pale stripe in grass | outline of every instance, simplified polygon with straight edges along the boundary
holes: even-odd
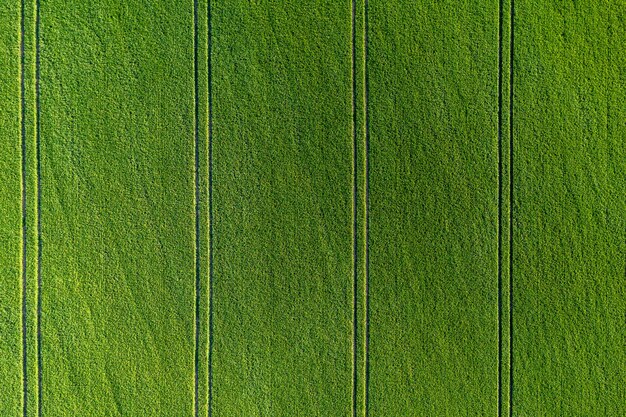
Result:
[[[208,370],[207,374],[208,382],[208,416],[212,417],[213,387],[213,350],[214,332],[213,328],[214,292],[214,240],[213,189],[213,103],[212,80],[212,31],[211,0],[207,0],[207,71],[208,129],[208,202],[209,232],[208,252],[209,270],[209,290],[208,323],[208,344],[207,348],[208,364]]]
[[[41,194],[42,190],[41,181],[41,107],[40,72],[40,25],[41,21],[40,6],[40,0],[36,0],[35,5],[35,109],[36,129],[35,127],[36,141],[36,177],[37,181],[36,188],[36,218],[37,240],[37,284],[36,307],[37,314],[36,321],[37,351],[37,416],[42,417],[43,391],[43,370],[42,337],[41,321],[42,315],[42,264],[43,252],[41,210]]]
[[[365,329],[364,346],[365,378],[364,412],[366,417],[369,415],[369,392],[370,370],[369,350],[370,334],[370,298],[369,251],[369,236],[370,220],[369,216],[370,196],[370,135],[369,104],[369,76],[367,63],[369,39],[369,5],[368,0],[364,0],[363,11],[364,21],[363,28],[363,43],[364,47],[363,54],[364,82],[363,101],[365,126],[364,133],[364,158],[365,172],[364,181],[365,197],[364,201],[365,209],[364,236],[364,267],[365,283],[364,287],[365,297]]]
[[[200,330],[200,274],[201,270],[200,265],[200,197],[199,174],[199,105],[198,54],[198,0],[194,0],[193,5],[193,38],[194,60],[194,201],[195,223],[194,263],[195,269],[195,300],[194,325],[194,416],[199,417],[199,372],[200,340],[199,336]]]
[[[498,315],[498,357],[497,364],[498,370],[497,409],[498,416],[502,417],[502,406],[503,348],[502,344],[503,332],[502,318],[503,314],[502,297],[502,268],[503,256],[502,249],[503,185],[503,145],[502,138],[503,116],[503,26],[504,13],[503,15],[504,0],[499,0],[499,7],[498,46],[498,129],[497,133],[498,147],[498,231],[497,235],[498,267],[498,299],[497,303]]]
[[[513,355],[513,312],[514,308],[513,299],[514,294],[513,281],[513,212],[514,194],[513,190],[514,178],[514,139],[513,135],[514,131],[513,127],[514,119],[514,53],[514,25],[515,19],[514,0],[510,0],[510,39],[509,82],[509,416],[513,416],[513,391],[514,375],[513,368],[514,364]]]
[[[22,225],[21,277],[22,285],[22,352],[23,416],[27,417],[28,407],[28,376],[27,372],[28,368],[27,357],[27,223],[26,178],[27,174],[26,169],[27,162],[26,153],[26,109],[25,86],[25,1],[22,0],[21,4],[20,27],[20,95],[21,139],[21,203]]]

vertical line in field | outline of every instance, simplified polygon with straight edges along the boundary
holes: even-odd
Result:
[[[503,0],[499,0],[498,46],[498,127],[497,131],[498,153],[498,220],[497,243],[498,270],[497,274],[497,285],[498,299],[497,303],[498,317],[498,353],[497,366],[498,370],[497,385],[497,413],[498,417],[502,417],[502,387],[503,367],[502,363],[503,353],[502,338],[503,334],[502,315],[503,311],[502,302],[502,229],[503,195],[503,173],[502,126],[503,82]]]
[[[513,207],[514,199],[513,188],[514,154],[513,121],[514,91],[513,87],[514,73],[514,0],[510,0],[510,5],[510,65],[509,80],[509,201],[509,300],[509,416],[513,416],[513,366],[514,362],[513,357],[513,265]]]
[[[35,5],[36,8],[35,13],[35,109],[36,127],[35,131],[36,137],[36,171],[37,187],[36,191],[37,235],[37,292],[36,299],[37,321],[36,325],[37,347],[37,416],[41,417],[42,413],[43,393],[43,383],[42,379],[43,371],[42,342],[41,317],[42,317],[42,250],[43,246],[42,239],[41,204],[41,115],[40,88],[40,0],[36,0]]]
[[[195,219],[195,253],[194,257],[195,269],[195,311],[194,334],[195,345],[194,350],[194,416],[198,417],[199,413],[199,353],[200,311],[200,229],[199,202],[200,198],[199,175],[199,140],[198,136],[199,128],[198,75],[198,0],[194,0],[193,7],[193,38],[194,60],[194,179],[195,197],[194,201]]]
[[[28,386],[27,363],[27,278],[26,270],[27,268],[27,218],[26,195],[26,165],[27,161],[26,154],[26,110],[25,87],[25,7],[24,0],[22,0],[21,5],[20,28],[20,106],[21,128],[21,201],[22,223],[22,257],[21,261],[22,295],[22,350],[23,406],[23,416],[26,417],[28,408],[27,399]]]
[[[352,413],[353,417],[357,417],[358,361],[358,277],[358,223],[357,219],[358,213],[357,207],[358,203],[358,153],[357,130],[357,111],[356,48],[356,0],[351,0],[351,52],[352,104],[352,172],[353,177],[352,192],[352,218],[353,222],[352,226],[353,272],[353,321],[352,348],[353,352],[352,363]]]
[[[207,73],[208,81],[207,86],[208,92],[207,96],[208,102],[208,194],[209,240],[208,244],[209,264],[209,279],[208,334],[208,404],[208,416],[212,417],[213,385],[213,328],[214,290],[213,286],[214,276],[213,248],[214,240],[213,225],[214,227],[213,206],[213,106],[212,83],[212,30],[211,7],[211,0],[207,0]]]
[[[365,334],[364,343],[365,381],[364,412],[366,417],[369,415],[369,383],[370,375],[369,356],[370,322],[369,271],[369,203],[370,189],[369,178],[370,164],[369,160],[370,144],[369,113],[368,103],[369,93],[369,79],[367,63],[368,47],[369,42],[368,33],[369,20],[368,7],[368,0],[364,0],[363,13],[364,20],[363,29],[363,73],[364,81],[363,85],[364,131],[364,162],[365,168],[364,183],[365,194],[364,205],[365,211],[364,234],[364,269],[365,283],[364,287],[365,297]]]

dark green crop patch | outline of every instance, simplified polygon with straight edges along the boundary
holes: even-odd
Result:
[[[626,88],[625,77],[626,5],[621,1],[453,0],[180,0],[147,2],[139,0],[8,0],[0,3],[0,386],[0,417],[184,416],[195,417],[623,416],[625,412],[626,361],[624,343],[626,244]]]

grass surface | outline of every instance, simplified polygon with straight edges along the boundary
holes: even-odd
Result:
[[[619,1],[499,1],[261,0],[144,2],[115,0],[22,2],[13,0],[0,4],[0,348],[0,417],[80,416],[393,416],[621,416],[625,414],[624,287],[626,264],[626,135],[624,53],[626,7]]]
[[[44,373],[43,414],[59,416],[150,415],[192,415],[194,383],[194,234],[195,202],[194,191],[194,87],[193,8],[190,2],[177,1],[148,5],[144,2],[80,1],[53,0],[42,5],[41,119],[43,256],[42,320]]]
[[[351,407],[352,251],[351,81],[350,10],[348,1],[296,2],[274,1],[254,4],[244,1],[217,3],[212,12],[214,51],[214,94],[213,129],[215,210],[214,247],[215,304],[214,415],[281,416],[306,415],[349,415]]]
[[[514,400],[517,415],[618,416],[625,413],[626,356],[624,351],[626,216],[626,143],[624,87],[624,51],[615,47],[624,41],[626,8],[622,2],[542,2],[537,0],[521,3],[517,9],[515,79],[515,145],[514,152],[515,196],[514,285],[517,290],[514,305]]]
[[[430,416],[495,415],[497,403],[498,313],[497,305],[498,127],[498,18],[496,2],[485,2],[481,7],[472,2],[370,2],[369,84],[370,144],[370,215],[371,381],[371,415],[410,416]]]
[[[19,35],[20,19],[19,5],[15,2],[3,2],[0,6],[0,136],[0,232],[0,309],[0,385],[4,388],[0,389],[0,416],[14,416],[19,415],[22,397],[21,324],[21,244],[22,224],[21,201],[20,113]]]

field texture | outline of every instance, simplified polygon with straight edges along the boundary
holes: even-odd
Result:
[[[0,417],[262,417],[485,417],[624,417],[626,411],[626,4],[621,0],[220,0],[33,0],[5,0],[0,7]]]

